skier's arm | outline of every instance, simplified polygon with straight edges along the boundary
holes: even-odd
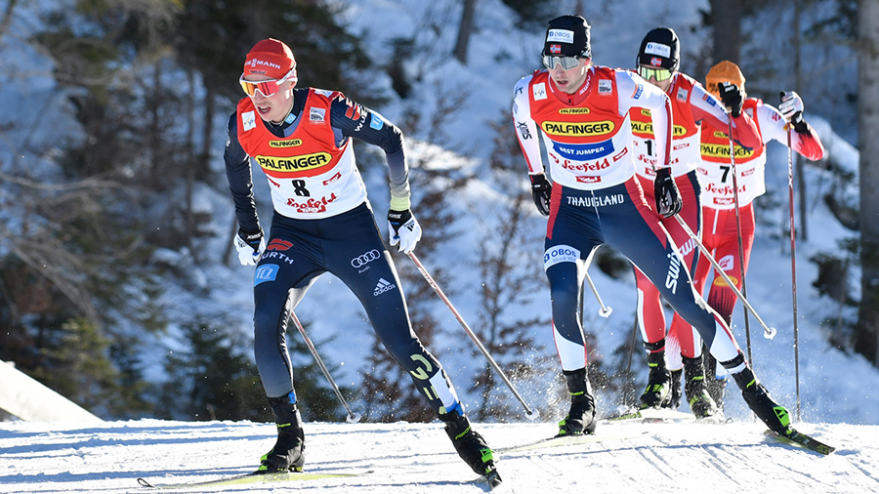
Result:
[[[690,106],[695,121],[704,120],[716,129],[726,132],[729,126],[729,115],[724,109],[722,103],[700,85],[693,85],[690,96]],[[732,118],[733,126],[732,136],[734,141],[745,148],[756,149],[763,145],[756,123],[746,112],[742,112],[737,118]]]
[[[616,70],[617,91],[619,96],[618,112],[621,116],[626,114],[633,107],[642,107],[650,110],[652,119],[657,154],[660,158],[657,164],[657,168],[670,167],[670,157],[671,147],[667,144],[671,142],[673,127],[673,117],[670,100],[664,91],[643,80],[639,75],[623,70]]]
[[[250,233],[255,233],[261,231],[253,194],[253,185],[250,158],[240,145],[237,135],[238,115],[236,111],[230,118],[228,124],[228,137],[224,153],[224,157],[227,177],[235,206],[235,213],[241,230]]]
[[[330,119],[332,127],[338,130],[344,138],[352,137],[361,141],[380,147],[385,153],[389,171],[390,193],[391,198],[390,205],[390,210],[403,211],[410,208],[410,192],[408,176],[408,167],[403,140],[403,135],[400,129],[385,119],[378,113],[351,100],[339,93],[332,102]]]
[[[817,134],[806,121],[802,121],[796,125],[791,133],[791,148],[811,161],[817,161],[822,159],[824,155],[824,148]],[[764,142],[774,139],[786,145],[787,141],[787,122],[777,109],[769,105],[763,104],[758,107],[757,115],[760,123]]]
[[[528,89],[532,76],[521,78],[515,87],[512,115],[518,141],[523,154],[526,160],[529,175],[543,174],[544,170],[538,140],[538,130],[536,124],[531,116]]]

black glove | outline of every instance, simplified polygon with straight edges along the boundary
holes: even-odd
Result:
[[[803,117],[801,112],[798,111],[791,116],[790,123],[798,134],[810,136],[811,132],[810,128]]]
[[[547,216],[550,214],[550,204],[552,192],[552,185],[547,179],[544,173],[530,175],[532,196],[534,202],[538,210],[542,215]]]
[[[741,114],[741,111],[744,99],[743,92],[737,85],[726,82],[718,83],[718,89],[722,103],[728,108],[734,118],[738,118]]]
[[[666,218],[670,217],[680,212],[682,208],[682,202],[678,188],[671,174],[671,168],[661,168],[656,171],[656,176],[654,182],[654,191],[657,210],[659,214]]]

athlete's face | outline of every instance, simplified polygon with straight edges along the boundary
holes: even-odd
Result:
[[[292,90],[294,83],[289,80],[279,84],[279,90],[270,96],[266,97],[261,91],[256,91],[250,97],[260,117],[265,121],[278,123],[286,117],[293,103],[292,94]],[[243,79],[253,82],[259,82],[273,79],[269,77],[261,75],[248,75]]]
[[[674,72],[667,70],[660,66],[648,65],[640,65],[639,72],[645,80],[657,87],[666,93],[670,85]]]
[[[550,77],[558,89],[568,94],[574,94],[583,84],[587,76],[588,70],[591,65],[591,59],[579,59],[580,63],[572,69],[566,70],[558,63],[553,68],[549,69],[549,73]]]

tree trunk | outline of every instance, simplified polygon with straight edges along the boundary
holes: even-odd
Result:
[[[741,38],[742,0],[710,0],[711,11],[714,30],[713,35],[713,59],[715,64],[726,59],[739,65],[741,48]]]
[[[473,21],[475,10],[475,5],[477,0],[464,0],[463,10],[456,44],[453,52],[453,56],[466,66],[467,62],[467,51],[469,43],[469,39],[473,29]]]
[[[874,0],[859,0],[858,4],[858,119],[860,202],[860,258],[862,267],[861,296],[854,345],[854,349],[875,364],[879,364],[877,337],[879,333],[879,217],[876,213],[879,207],[879,165],[876,161],[879,154],[879,71],[879,3]]]
[[[187,158],[186,177],[186,199],[185,210],[186,232],[186,244],[192,251],[192,239],[195,233],[195,222],[193,210],[193,196],[196,160],[194,149],[195,129],[196,123],[194,97],[190,96],[186,101],[186,108],[188,120],[188,127],[186,149]],[[194,69],[190,68],[186,71],[189,85],[189,94],[193,95],[196,93]]]

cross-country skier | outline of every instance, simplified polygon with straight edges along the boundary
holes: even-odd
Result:
[[[701,125],[704,120],[717,128],[727,128],[729,119],[721,104],[694,79],[678,71],[680,63],[680,41],[673,28],[659,27],[648,32],[642,41],[636,59],[638,73],[646,80],[666,93],[671,101],[674,125],[671,144],[671,174],[681,194],[683,206],[679,215],[695,233],[701,225],[700,189],[696,169],[701,163],[699,146]],[[638,293],[637,318],[642,339],[647,352],[649,371],[647,388],[640,398],[641,408],[669,406],[676,408],[680,405],[680,386],[681,366],[666,367],[666,321],[660,293],[640,269],[635,268]],[[679,333],[679,348],[669,348],[673,356],[668,361],[680,363],[683,356],[683,366],[686,371],[686,392],[690,408],[697,417],[706,417],[715,415],[716,405],[705,390],[701,339],[697,330]],[[636,173],[648,204],[655,204],[653,189],[658,159],[649,110],[637,108],[629,112],[633,127],[633,138]],[[695,243],[675,219],[657,215],[683,253],[687,269],[695,269],[698,250]],[[746,113],[732,112],[734,138],[745,147],[756,147],[760,142],[756,126]],[[721,87],[719,96],[725,105],[740,106],[743,98],[741,89],[732,83]],[[677,401],[672,402],[673,393]]]
[[[802,99],[795,91],[784,92],[779,109],[763,103],[760,99],[746,98],[737,110],[752,117],[760,133],[760,139],[757,146],[735,145],[735,170],[738,187],[739,212],[744,263],[744,270],[739,260],[735,202],[730,155],[730,145],[726,126],[703,126],[701,134],[702,165],[699,169],[702,188],[702,241],[740,290],[747,269],[755,231],[753,200],[765,192],[764,171],[766,162],[765,145],[772,139],[787,145],[788,126],[792,126],[791,145],[794,150],[813,162],[823,158],[824,148],[817,134],[805,120],[803,114],[804,107]],[[730,326],[737,297],[721,276],[714,274],[707,302]],[[729,61],[722,61],[710,69],[706,77],[706,88],[716,95],[719,88],[733,83],[744,90],[745,79],[737,65]],[[718,368],[721,378],[708,380],[709,393],[722,409],[726,373]],[[703,258],[693,273],[694,285],[701,294],[712,265]],[[668,340],[682,339],[691,332],[691,327],[681,319],[674,317]],[[716,368],[715,361],[708,356],[708,372]]]
[[[274,38],[259,41],[247,55],[239,83],[246,94],[228,122],[228,140],[225,151],[226,170],[240,228],[234,243],[242,265],[256,265],[254,280],[254,347],[257,366],[278,430],[277,443],[261,460],[261,473],[303,469],[304,433],[293,382],[293,369],[284,339],[290,315],[320,274],[330,272],[342,280],[358,297],[376,333],[395,360],[410,374],[418,390],[444,423],[446,431],[459,455],[477,473],[499,481],[492,453],[485,440],[473,430],[453,386],[438,360],[424,348],[411,328],[400,281],[393,262],[381,238],[354,155],[351,137],[379,147],[385,152],[389,168],[391,201],[388,215],[390,244],[406,254],[413,251],[423,232],[411,211],[407,163],[401,130],[377,113],[334,91],[297,87],[296,63],[289,47]],[[274,209],[269,240],[265,242],[255,206],[252,188],[251,159],[262,168],[269,182]]]
[[[647,203],[636,175],[630,112],[632,108],[650,109],[656,145],[657,167],[654,183],[657,211],[666,218],[681,211],[681,197],[671,175],[670,158],[672,123],[671,101],[663,91],[628,71],[592,65],[589,25],[582,16],[567,15],[550,20],[541,57],[546,68],[520,80],[514,90],[513,116],[520,145],[526,158],[535,204],[541,213],[549,216],[545,241],[544,268],[550,284],[554,338],[571,399],[569,414],[559,423],[559,435],[591,433],[595,431],[595,404],[586,370],[587,358],[578,307],[585,271],[595,248],[608,242],[640,268],[678,312],[697,329],[717,359],[734,375],[749,406],[773,431],[786,436],[793,432],[786,409],[775,402],[755,377],[722,317],[717,314],[691,289],[689,274],[665,233],[656,214]],[[547,151],[554,186],[546,179],[537,136],[541,135]]]

